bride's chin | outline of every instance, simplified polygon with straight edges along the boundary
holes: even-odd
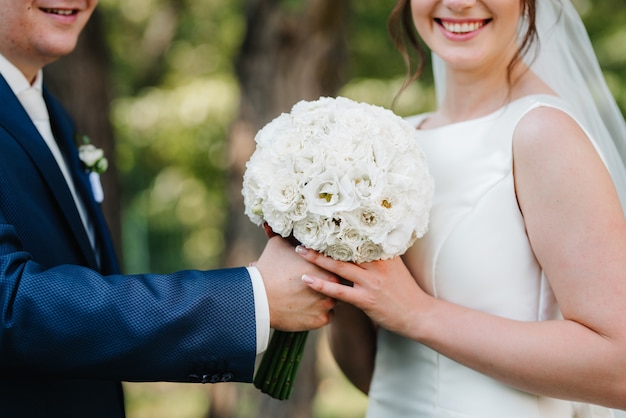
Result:
[[[446,70],[456,72],[469,74],[470,73],[475,73],[479,74],[481,78],[495,73],[499,66],[505,74],[507,70],[507,62],[499,59],[491,59],[478,51],[467,49],[462,51],[441,51],[441,53],[434,52],[445,62]]]

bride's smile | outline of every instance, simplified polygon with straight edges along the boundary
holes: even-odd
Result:
[[[492,19],[470,20],[447,20],[449,19],[434,18],[435,22],[437,23],[447,32],[454,35],[464,35],[476,32],[477,31],[482,28],[489,23]]]
[[[457,68],[464,71],[483,68],[490,68],[496,65],[505,66],[516,49],[517,26],[521,13],[519,3],[508,0],[411,0],[412,18],[419,36],[429,48],[447,62],[451,68]]]

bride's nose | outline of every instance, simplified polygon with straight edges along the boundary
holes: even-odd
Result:
[[[471,7],[476,4],[476,0],[442,0],[443,5],[451,10],[456,12],[461,11],[464,9]]]

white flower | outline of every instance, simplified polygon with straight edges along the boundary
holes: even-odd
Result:
[[[82,139],[83,144],[78,147],[78,155],[85,169],[89,176],[89,180],[94,199],[97,203],[102,203],[104,198],[103,188],[100,179],[100,175],[106,171],[108,167],[108,161],[104,156],[103,150],[92,145],[88,136],[83,136]]]
[[[291,212],[295,210],[297,205],[301,198],[301,194],[299,181],[296,176],[287,176],[282,173],[277,173],[275,181],[269,184],[267,192],[267,200],[273,202],[274,209],[283,212]]]
[[[268,204],[269,201],[264,201],[262,207],[264,220],[270,225],[273,231],[283,237],[288,237],[291,235],[293,228],[293,222],[289,216],[289,214],[275,209],[271,204]]]
[[[104,156],[104,151],[90,143],[89,137],[83,137],[84,143],[78,147],[79,158],[83,163],[88,172],[94,172],[98,174],[104,173],[108,167],[108,160]]]
[[[309,180],[303,187],[302,192],[306,200],[309,212],[330,218],[334,217],[335,213],[348,212],[359,206],[345,177],[339,178],[340,173],[338,167],[330,166],[325,170]]]
[[[342,98],[323,97],[315,101],[302,101],[293,106],[291,112],[282,114],[259,131],[255,138],[257,147],[247,166],[243,181],[245,212],[253,222],[259,225],[265,222],[277,233],[285,237],[291,235],[304,245],[339,260],[361,262],[390,258],[402,254],[427,231],[433,190],[433,182],[427,168],[423,154],[416,141],[414,128],[401,118],[387,109]]]
[[[358,249],[358,258],[365,260],[370,261],[381,259],[385,259],[390,258],[397,253],[385,253],[383,248],[381,246],[370,241],[364,241],[362,245]]]
[[[85,144],[80,146],[79,151],[80,159],[84,162],[86,166],[91,167],[95,165],[98,161],[104,157],[104,153],[102,149],[97,149],[94,145],[90,144]]]
[[[327,247],[327,237],[333,236],[339,228],[331,219],[310,214],[301,220],[294,223],[293,231],[293,235],[300,243],[306,243],[307,247],[315,250],[322,251]]]
[[[348,245],[340,241],[336,241],[328,245],[325,253],[332,256],[334,259],[342,261],[353,261],[358,259],[355,249]]]

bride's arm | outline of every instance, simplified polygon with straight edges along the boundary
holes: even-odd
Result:
[[[352,288],[316,280],[309,286],[330,296],[357,305],[381,326],[425,344],[447,356],[478,371],[523,390],[548,396],[588,402],[626,409],[626,240],[626,223],[610,178],[592,146],[577,125],[561,111],[543,108],[528,114],[518,128],[514,143],[516,190],[533,250],[551,284],[563,315],[563,320],[536,322],[520,322],[469,309],[434,298],[422,291],[399,258],[357,266],[331,260],[311,251],[302,254],[305,258],[355,283]]]

